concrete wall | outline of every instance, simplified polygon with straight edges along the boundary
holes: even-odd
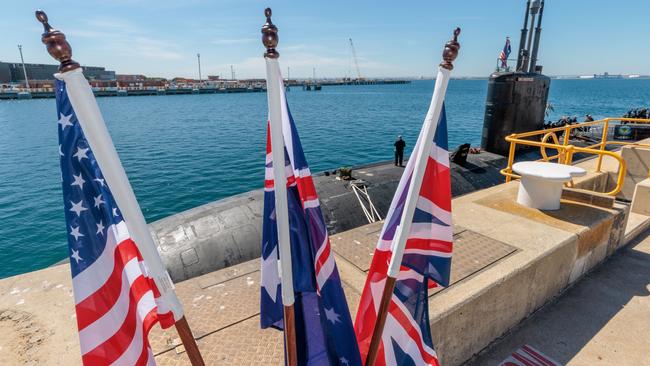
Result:
[[[624,146],[621,150],[621,154],[627,165],[625,180],[623,185],[623,189],[620,194],[620,197],[628,200],[632,200],[636,185],[650,176],[650,148],[630,146]],[[650,139],[645,139],[642,143],[650,144]]]
[[[636,185],[632,201],[632,212],[643,215],[650,216],[650,178],[647,178]]]
[[[519,248],[518,252],[498,262],[494,265],[433,297],[430,302],[432,336],[442,363],[446,365],[460,365],[574,283],[622,245],[629,207],[617,203],[612,210],[564,200],[561,210],[552,212],[533,210],[516,204],[514,199],[518,186],[516,181],[454,200],[453,208],[455,224],[463,226],[494,239]]]

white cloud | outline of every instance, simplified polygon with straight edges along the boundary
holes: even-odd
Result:
[[[103,52],[109,51],[112,57],[127,59],[139,58],[143,61],[174,60],[182,58],[182,54],[178,51],[180,47],[173,42],[162,39],[149,37],[147,30],[143,29],[132,23],[119,18],[93,18],[85,21],[84,29],[73,29],[66,31],[69,36],[75,37],[92,39],[94,44],[100,45]]]
[[[260,40],[257,38],[242,38],[238,39],[225,39],[213,40],[211,43],[215,45],[229,45],[242,44],[254,42]]]
[[[131,41],[131,51],[144,57],[154,59],[161,59],[170,60],[179,59],[183,57],[181,53],[173,50],[178,47],[166,41],[162,41],[141,36]]]

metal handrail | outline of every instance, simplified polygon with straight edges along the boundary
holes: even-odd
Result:
[[[650,144],[644,144],[636,142],[608,141],[609,126],[611,121],[646,123],[650,124],[650,119],[630,118],[606,118],[601,120],[568,125],[565,126],[508,135],[505,139],[510,145],[507,167],[500,171],[506,178],[506,182],[522,178],[518,175],[513,173],[512,169],[517,145],[539,147],[542,157],[539,161],[549,161],[556,160],[561,164],[572,165],[574,153],[583,153],[597,155],[596,172],[600,172],[602,167],[602,157],[607,156],[613,157],[619,164],[616,188],[605,194],[614,196],[621,191],[626,173],[626,163],[620,155],[606,149],[608,145],[629,145],[646,147],[650,148]],[[569,144],[570,135],[572,130],[602,124],[603,129],[600,142],[584,147],[580,147]],[[557,150],[557,155],[547,156],[546,148]],[[561,144],[556,132],[563,132],[563,138]],[[541,135],[540,141],[525,139]],[[553,140],[553,143],[546,142],[549,138]]]

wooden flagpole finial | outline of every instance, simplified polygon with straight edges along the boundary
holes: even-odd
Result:
[[[47,47],[48,53],[54,58],[60,62],[59,71],[62,72],[70,71],[80,67],[79,63],[72,60],[72,50],[70,44],[67,42],[65,34],[60,31],[55,29],[49,24],[47,14],[41,10],[37,10],[35,14],[38,21],[44,25],[44,32],[42,35],[42,41]]]
[[[262,33],[262,41],[267,50],[264,54],[264,57],[275,59],[279,58],[279,54],[276,49],[278,42],[277,27],[273,24],[271,19],[272,13],[271,8],[265,8],[266,23],[262,27],[261,31]]]
[[[458,37],[461,31],[461,30],[458,26],[453,33],[453,39],[447,42],[443,51],[443,61],[440,66],[448,70],[452,70],[453,66],[452,62],[457,58],[459,49],[460,49],[460,45],[458,42]]]

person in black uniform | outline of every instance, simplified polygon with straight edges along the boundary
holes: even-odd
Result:
[[[406,144],[401,135],[399,135],[398,138],[394,144],[395,160],[395,166],[399,166],[402,167],[403,165],[403,160],[404,150],[406,146]]]

